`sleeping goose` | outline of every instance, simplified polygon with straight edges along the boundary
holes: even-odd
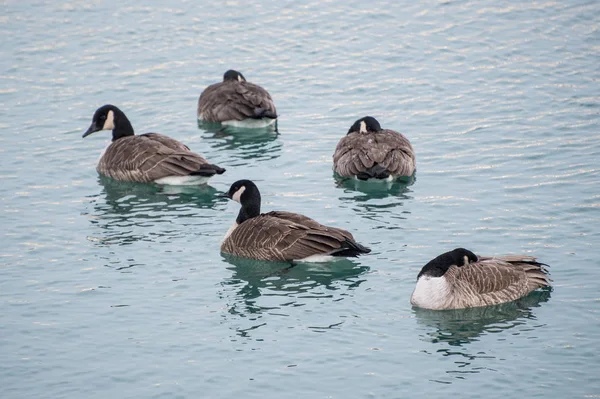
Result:
[[[478,256],[472,252],[463,248],[458,248],[440,255],[425,265],[417,276],[417,284],[411,296],[411,304],[418,307],[436,310],[469,308],[474,307],[493,305],[512,301],[520,298],[539,288],[550,286],[550,281],[544,264],[537,262],[535,256],[513,255],[497,257],[490,257]]]
[[[233,70],[228,70],[224,75],[223,82],[210,85],[202,92],[199,98],[197,114],[199,119],[205,122],[227,125],[244,128],[262,128],[273,124],[277,119],[276,109],[270,94],[263,88],[247,81],[241,73]]]
[[[176,140],[158,133],[148,133],[140,135],[135,135],[131,123],[122,111],[114,105],[104,105],[95,112],[91,125],[83,135],[84,137],[101,130],[112,130],[112,142],[105,150],[98,162],[97,171],[116,180],[136,182],[154,182],[160,184],[183,185],[193,185],[205,183],[209,178],[216,174],[222,174],[225,169],[209,163],[201,156],[191,151],[187,146]]]
[[[351,233],[343,229],[325,226],[308,217],[299,214],[281,211],[274,211],[260,214],[261,198],[260,193],[256,185],[251,180],[240,180],[232,184],[226,196],[242,205],[235,222],[226,234],[221,246],[221,251],[227,254],[260,260],[275,261],[292,261],[296,260],[313,261],[326,260],[329,256],[340,257],[355,257],[364,253],[369,253],[370,249],[363,246],[355,241]]]
[[[366,116],[356,121],[350,128],[346,136],[341,139],[337,145],[333,158],[334,164],[334,170],[340,177],[355,177],[360,180],[377,179],[391,179],[401,176],[412,176],[416,168],[415,153],[408,139],[400,133],[389,129],[382,129],[378,121],[374,117]]]

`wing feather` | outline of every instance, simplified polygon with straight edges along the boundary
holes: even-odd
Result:
[[[452,295],[454,303],[453,307],[467,307],[482,306],[512,301],[521,297],[538,288],[549,286],[549,280],[541,264],[535,261],[535,257],[521,256],[506,256],[504,257],[480,257],[478,261],[461,267],[453,266],[443,275],[453,289]]]
[[[262,87],[249,82],[230,81],[226,81],[211,85],[204,90],[199,99],[198,104],[198,116],[203,120],[209,122],[221,122],[229,120],[241,120],[255,116],[255,110],[259,108],[276,114],[276,107],[269,93]]]
[[[97,168],[100,173],[119,180],[126,180],[144,182],[151,182],[167,176],[183,176],[188,175],[199,170],[202,165],[208,165],[207,161],[200,155],[191,151],[187,146],[172,138],[156,133],[128,136],[116,140],[108,147],[100,161]]]
[[[288,261],[302,259],[314,255],[331,253],[342,248],[347,240],[354,241],[352,235],[345,230],[322,225],[314,220],[305,216],[288,212],[275,211],[263,214],[247,220],[237,227],[223,243],[221,248],[223,252],[238,256],[247,257],[263,260],[271,260]]]
[[[392,174],[398,176],[409,176],[413,174],[416,167],[415,153],[409,141],[401,134],[392,130],[386,129],[376,133],[352,133],[342,138],[336,147],[333,158],[335,172],[342,176],[353,176],[361,172],[365,172],[376,163],[384,167]]]

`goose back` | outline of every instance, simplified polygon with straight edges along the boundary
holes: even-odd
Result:
[[[212,122],[217,123],[234,120],[239,121],[249,118],[260,118],[264,116],[272,118],[276,118],[276,108],[270,94],[263,88],[255,84],[245,81],[234,81],[229,80],[211,85],[204,90],[199,99],[198,104],[198,118],[207,122]]]
[[[384,167],[392,176],[411,176],[416,168],[415,154],[412,146],[407,138],[402,134],[390,129],[384,129],[380,131],[364,133],[354,132],[347,135],[340,140],[333,155],[334,171],[342,177],[356,176],[367,171],[377,165]]]

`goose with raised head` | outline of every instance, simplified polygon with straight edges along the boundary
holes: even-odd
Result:
[[[109,104],[98,108],[94,114],[91,125],[83,135],[84,138],[95,132],[103,130],[112,130],[112,141],[100,158],[97,167],[99,173],[117,180],[124,181],[178,185],[196,185],[206,183],[213,175],[225,173],[225,169],[210,163],[200,155],[190,150],[187,146],[172,138],[158,133],[150,133],[135,135],[134,130],[129,120],[121,110],[115,106]]]
[[[270,94],[261,86],[248,82],[240,72],[233,70],[228,70],[224,75],[223,81],[209,86],[202,92],[199,98],[197,111],[198,119],[207,122],[243,128],[262,128],[272,125],[277,120],[277,111]]]
[[[495,257],[477,256],[472,252],[463,248],[458,248],[438,256],[426,264],[417,276],[417,284],[411,296],[411,304],[417,307],[436,310],[469,308],[499,304],[516,300],[528,294],[537,289],[550,286],[550,280],[544,264],[537,261],[536,257],[521,255],[512,255]]]
[[[326,260],[330,257],[355,257],[361,254],[369,253],[370,249],[363,246],[355,241],[351,233],[342,229],[323,225],[304,215],[281,211],[274,211],[260,214],[261,196],[257,187],[251,180],[240,180],[232,184],[226,196],[242,205],[235,222],[227,233],[221,246],[221,251],[227,254],[260,260],[275,261],[319,261]]]
[[[381,180],[390,180],[402,176],[412,176],[416,168],[415,153],[411,144],[407,138],[400,133],[390,129],[382,129],[378,121],[369,115],[356,121],[350,128],[346,136],[341,139],[338,143],[333,156],[334,170],[340,177],[354,177],[360,180],[376,179]]]

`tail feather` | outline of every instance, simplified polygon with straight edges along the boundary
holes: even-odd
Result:
[[[342,257],[356,257],[362,254],[370,253],[371,249],[364,246],[352,240],[347,239],[342,243],[342,247],[337,251],[331,254],[331,256]]]
[[[203,176],[210,177],[215,175],[216,174],[222,174],[227,170],[216,165],[210,164],[204,164],[200,166],[200,167],[197,171],[189,173],[191,174],[189,175],[196,176]]]
[[[533,257],[527,257],[526,260],[517,261],[513,261],[510,263],[521,264],[524,268],[525,272],[527,275],[530,282],[530,286],[534,289],[546,287],[550,286],[552,281],[549,277],[547,268],[549,265],[539,262]]]
[[[263,108],[255,108],[254,111],[254,115],[251,116],[252,119],[257,119],[266,118],[275,119],[278,117],[277,114],[271,111],[267,110]]]
[[[386,179],[390,176],[390,172],[384,167],[376,163],[375,165],[368,169],[364,171],[362,171],[357,174],[357,178],[361,180],[366,180],[370,178],[382,179]]]

